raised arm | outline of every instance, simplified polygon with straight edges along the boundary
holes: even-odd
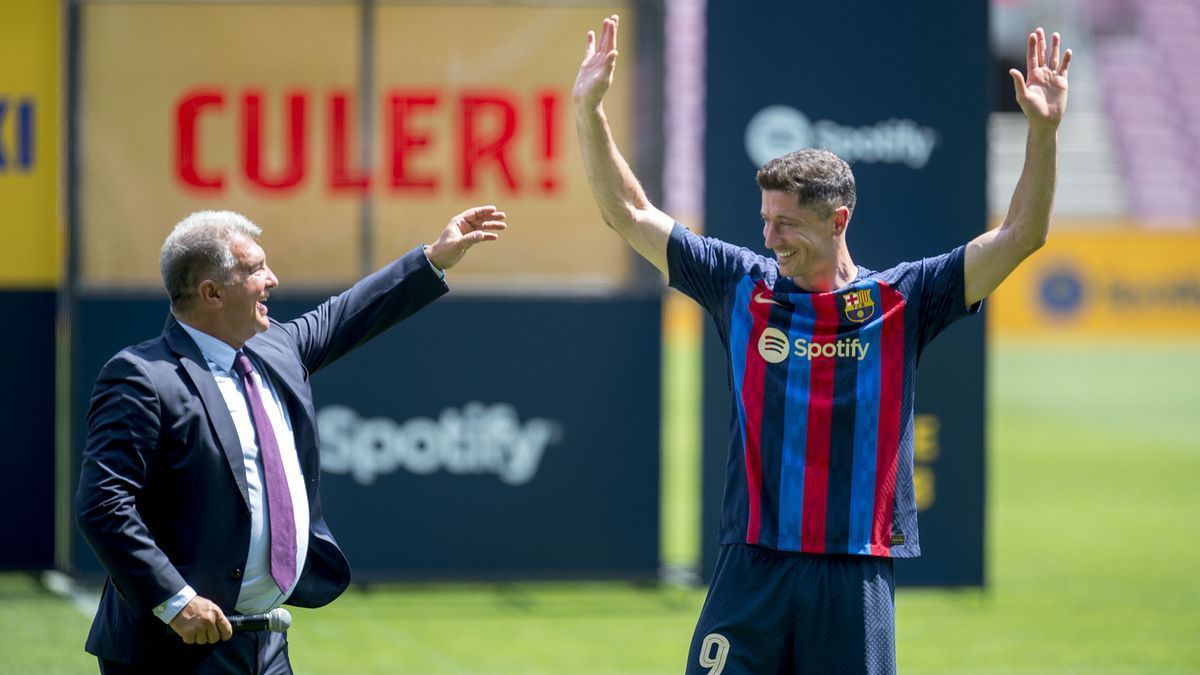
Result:
[[[573,89],[577,128],[586,175],[595,200],[606,223],[619,234],[643,257],[665,274],[667,270],[666,253],[667,243],[674,220],[651,204],[636,177],[616,146],[601,102],[612,82],[618,55],[616,41],[619,18],[614,15],[604,20],[598,44],[594,32],[588,31],[584,56]]]
[[[1053,33],[1048,55],[1045,32],[1040,27],[1029,35],[1027,46],[1027,73],[1023,76],[1016,68],[1009,71],[1014,81],[1017,100],[1029,123],[1024,164],[1003,225],[983,234],[968,243],[965,259],[965,303],[971,306],[988,295],[1027,257],[1043,245],[1047,236],[1056,182],[1057,162],[1057,130],[1066,109],[1068,86],[1067,72],[1072,53],[1069,49],[1060,57],[1060,35]]]
[[[423,308],[448,291],[447,285],[434,269],[446,270],[456,265],[474,245],[497,240],[506,227],[506,214],[492,205],[471,208],[454,216],[433,243],[412,251],[357,282],[354,286],[299,317],[280,325],[295,341],[302,363],[309,373],[318,371]]]

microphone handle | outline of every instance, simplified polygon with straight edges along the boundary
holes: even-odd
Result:
[[[238,615],[232,615],[227,617],[231,624],[234,632],[250,632],[268,630],[270,626],[271,616],[265,612],[260,614]]]

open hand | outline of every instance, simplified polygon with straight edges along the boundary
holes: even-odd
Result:
[[[619,19],[616,14],[604,19],[598,45],[593,31],[588,31],[584,56],[573,89],[573,98],[577,106],[598,106],[612,83],[617,58],[616,41]]]
[[[444,270],[449,269],[460,261],[468,249],[481,242],[499,239],[498,233],[506,228],[505,220],[506,214],[498,210],[492,205],[473,207],[453,217],[434,243],[427,245],[425,252],[430,262],[438,268]]]
[[[1027,47],[1027,75],[1022,75],[1018,69],[1010,69],[1009,74],[1013,79],[1018,103],[1031,125],[1047,124],[1056,127],[1061,121],[1066,109],[1068,86],[1067,72],[1072,53],[1069,49],[1060,57],[1061,38],[1057,32],[1051,36],[1051,51],[1047,54],[1045,30],[1039,27],[1029,35]]]

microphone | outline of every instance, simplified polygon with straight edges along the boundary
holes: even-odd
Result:
[[[231,615],[227,617],[232,627],[234,632],[248,632],[264,630],[281,633],[285,632],[291,627],[292,619],[289,611],[281,607],[265,613],[244,615]]]

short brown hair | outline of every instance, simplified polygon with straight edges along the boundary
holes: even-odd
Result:
[[[805,149],[795,151],[769,161],[757,172],[756,180],[761,190],[777,190],[796,194],[802,207],[819,208],[827,213],[840,206],[846,206],[852,213],[856,203],[856,183],[849,165],[834,153],[823,149]]]

